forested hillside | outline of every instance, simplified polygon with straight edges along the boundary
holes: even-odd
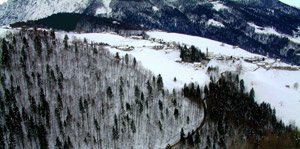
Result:
[[[136,59],[128,55],[124,57],[113,55],[102,45],[95,43],[89,43],[78,40],[70,40],[67,35],[63,40],[56,37],[54,32],[35,30],[23,30],[8,34],[1,41],[1,69],[0,74],[1,78],[0,93],[0,148],[103,148],[163,148],[167,145],[177,141],[180,137],[180,131],[183,127],[184,132],[190,132],[202,122],[203,116],[203,108],[182,96],[181,91],[169,91],[164,89],[163,79],[160,75],[156,76],[142,67]]]
[[[255,92],[252,88],[249,93],[245,91],[244,80],[240,80],[238,74],[230,72],[226,72],[220,76],[217,80],[213,77],[211,77],[211,82],[202,89],[197,86],[193,83],[184,86],[183,91],[184,96],[196,102],[204,102],[206,106],[206,115],[203,126],[192,133],[186,133],[182,130],[181,137],[181,142],[171,147],[176,148],[244,148],[300,148],[300,134],[298,129],[291,125],[287,126],[280,120],[276,116],[276,110],[271,108],[270,104],[264,103],[258,104],[255,100]],[[213,74],[215,70],[212,68],[209,73]],[[203,99],[199,96],[201,92]]]

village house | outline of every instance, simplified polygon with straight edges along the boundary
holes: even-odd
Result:
[[[125,45],[127,46],[117,46],[116,48],[123,51],[130,51],[134,50],[134,47],[132,46]]]
[[[156,45],[152,47],[153,49],[157,50],[161,50],[165,47],[162,45]]]
[[[194,62],[194,68],[198,68],[202,66],[202,63],[198,62]]]
[[[143,36],[131,36],[132,39],[134,39],[138,40],[143,39]]]

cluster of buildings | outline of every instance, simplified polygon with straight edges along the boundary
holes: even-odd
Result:
[[[239,57],[228,56],[220,55],[216,55],[212,52],[209,52],[207,47],[205,55],[207,59],[200,62],[195,62],[193,63],[195,68],[199,68],[206,64],[212,59],[223,61],[224,60],[230,60],[237,61],[242,59],[246,62],[250,63],[255,64],[260,68],[261,67],[267,69],[267,70],[272,69],[284,70],[295,71],[299,71],[299,67],[295,66],[283,65],[275,65],[279,63],[280,63],[280,59],[275,60],[275,62],[271,63],[267,62],[264,57],[262,57],[256,56],[247,58]],[[153,43],[153,42],[160,43],[160,45],[156,45],[152,47],[152,49],[159,50],[166,49],[164,48],[171,49],[178,49],[179,45],[179,44],[173,41],[174,42],[167,42],[163,41],[163,39],[150,38],[146,38]],[[134,49],[134,47],[124,46],[120,47],[118,47],[116,48],[125,51],[130,51]],[[143,36],[133,36],[130,38],[137,39],[144,39]],[[181,63],[182,61],[183,60],[179,59],[175,61]],[[236,46],[232,47],[234,48],[234,49],[239,47]],[[298,55],[300,56],[300,52]]]
[[[284,65],[280,65],[280,59],[276,59],[274,62],[270,63],[266,61],[265,62],[265,58],[253,57],[255,58],[245,58],[244,61],[250,63],[256,64],[259,68],[260,67],[267,69],[267,70],[272,69],[282,70],[295,71],[299,71],[299,67],[298,66]]]

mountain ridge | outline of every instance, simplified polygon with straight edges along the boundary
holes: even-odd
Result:
[[[300,10],[294,8],[275,0],[270,1],[262,0],[256,0],[252,1],[244,0],[239,2],[222,0],[218,1],[208,1],[204,0],[198,1],[190,1],[188,2],[181,0],[172,1],[168,0],[163,1],[151,0],[136,1],[112,0],[82,0],[78,6],[79,2],[66,10],[72,13],[76,13],[100,17],[105,17],[114,19],[118,21],[125,22],[140,27],[148,29],[164,30],[164,31],[181,33],[199,36],[242,47],[248,51],[272,57],[281,59],[286,62],[293,64],[300,65],[300,39]],[[31,6],[41,5],[41,8],[45,8],[47,3],[40,2],[36,4],[32,1],[13,2],[9,1],[4,12],[2,12],[0,24],[21,20],[26,21],[31,17],[37,17],[36,13],[40,11],[47,10],[42,15],[46,13],[52,14],[62,11],[65,4],[72,3],[67,0],[57,4],[57,6],[62,5],[55,10],[49,9],[34,9],[20,13],[21,10],[27,10]],[[82,23],[83,31],[89,32],[92,31],[99,31],[96,25],[92,24],[86,24]],[[275,31],[272,33],[267,33],[270,29]],[[27,14],[31,14],[29,18]],[[21,14],[19,17],[17,13]]]

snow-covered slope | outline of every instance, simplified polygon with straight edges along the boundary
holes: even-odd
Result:
[[[296,84],[300,84],[300,71],[295,71],[273,70],[266,70],[261,68],[256,71],[249,69],[245,71],[241,77],[245,80],[245,83],[249,91],[252,87],[255,89],[256,99],[259,103],[264,102],[269,103],[276,108],[277,115],[287,124],[295,124],[300,128],[300,119],[299,115],[300,111],[300,91]],[[247,65],[246,68],[247,69]]]
[[[217,11],[219,11],[223,9],[231,9],[220,2],[218,1],[215,2],[212,2],[213,6],[213,10],[214,9]]]
[[[253,23],[247,23],[255,29],[255,33],[261,34],[265,34],[270,35],[270,34],[275,35],[279,37],[285,37],[296,43],[300,43],[300,37],[298,37],[298,34],[300,33],[294,33],[294,37],[290,36],[291,35],[282,34],[276,31],[274,28],[270,27],[262,27],[257,25]]]
[[[111,0],[103,0],[103,6],[97,9],[96,11],[96,15],[103,14],[107,14],[111,12],[112,10],[109,6],[111,2]]]
[[[10,23],[14,22],[19,21],[33,20],[43,18],[49,16],[53,14],[64,12],[78,13],[82,13],[88,6],[90,4],[90,0],[54,0],[48,1],[50,0],[37,0],[39,1],[31,0],[27,0],[17,1],[9,0],[8,2],[1,6],[0,7],[3,11],[0,11],[0,16],[2,16],[2,18],[0,18],[2,24]]]
[[[107,43],[112,46],[109,48],[111,52],[119,52],[120,55],[131,54],[147,68],[154,72],[156,75],[161,74],[164,79],[165,88],[166,87],[171,90],[173,88],[181,88],[186,83],[197,82],[202,86],[210,82],[207,72],[207,67],[210,66],[219,68],[219,73],[227,71],[240,71],[241,73],[240,77],[245,81],[246,88],[249,92],[253,86],[256,94],[255,98],[259,103],[264,102],[270,103],[272,107],[275,107],[277,111],[277,116],[287,124],[294,124],[300,128],[300,120],[299,116],[300,110],[300,91],[296,84],[300,84],[300,71],[293,71],[273,69],[266,69],[256,64],[248,63],[243,59],[252,58],[265,58],[265,64],[268,65],[289,66],[289,65],[255,54],[250,53],[240,48],[230,45],[199,37],[173,33],[169,33],[157,31],[146,32],[151,37],[149,38],[161,39],[160,41],[184,44],[189,46],[194,45],[204,52],[208,49],[208,52],[213,52],[215,58],[208,63],[206,67],[195,68],[193,64],[174,62],[179,59],[180,52],[173,48],[168,48],[165,46],[163,50],[154,50],[153,46],[163,45],[158,42],[153,42],[149,40],[126,38],[113,33],[104,33],[78,34],[70,33],[71,38],[85,38],[93,42],[100,42]],[[117,48],[127,46],[134,46],[134,50],[130,51],[122,51]],[[219,60],[217,58],[227,57],[231,56],[235,58],[234,60],[226,60],[226,58]],[[178,81],[173,81],[175,76]]]

